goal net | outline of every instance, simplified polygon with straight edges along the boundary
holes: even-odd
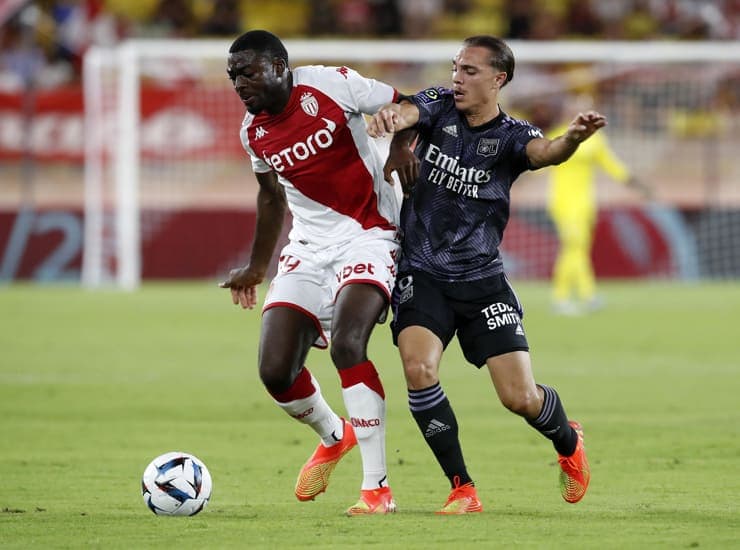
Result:
[[[632,190],[597,171],[596,184],[599,211],[593,254],[598,277],[727,278],[740,276],[740,108],[740,47],[735,43],[511,42],[517,65],[513,81],[499,95],[503,110],[547,129],[575,115],[578,109],[592,106],[609,117],[605,134],[616,156],[654,192],[649,203]],[[246,260],[251,242],[257,184],[237,135],[245,111],[224,72],[229,43],[221,41],[128,41],[113,50],[91,49],[85,59],[84,75],[86,120],[84,285],[114,284],[127,289],[137,288],[142,278],[219,277]],[[408,95],[431,85],[449,85],[451,61],[460,44],[455,41],[298,41],[285,41],[292,64],[349,65],[366,76],[382,79]],[[557,239],[546,209],[550,172],[545,169],[523,174],[512,189],[512,217],[502,246],[507,270],[517,278],[548,278],[557,250]]]

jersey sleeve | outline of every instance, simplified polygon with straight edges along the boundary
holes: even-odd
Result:
[[[526,121],[518,120],[513,133],[512,148],[513,162],[519,173],[528,170],[534,170],[538,168],[531,165],[526,150],[527,145],[532,139],[545,137],[542,130]]]
[[[448,89],[440,87],[432,87],[421,91],[411,97],[410,101],[416,105],[419,111],[419,119],[415,127],[421,132],[429,131],[434,125],[434,122],[443,111],[447,108],[449,101],[453,101],[452,91]]]
[[[344,66],[340,67],[325,67],[327,83],[331,88],[330,95],[341,104],[344,109],[351,112],[357,112],[369,115],[374,114],[383,105],[395,101],[399,94],[395,88],[381,81],[365,77],[353,69]]]
[[[266,162],[255,153],[251,146],[249,138],[249,129],[252,118],[248,115],[246,116],[240,131],[240,137],[242,145],[246,152],[250,156],[252,168],[255,174],[258,173],[265,173],[271,171],[272,169]]]

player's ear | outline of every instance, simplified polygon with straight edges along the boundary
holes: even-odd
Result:
[[[494,76],[494,83],[493,87],[498,89],[502,88],[506,81],[506,73],[502,72],[498,73]]]
[[[278,78],[282,78],[285,74],[287,68],[284,60],[277,57],[273,59],[273,70],[275,74]]]

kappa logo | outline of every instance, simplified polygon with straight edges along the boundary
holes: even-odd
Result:
[[[424,434],[427,439],[445,431],[452,429],[450,426],[436,419],[432,419],[429,424]]]
[[[345,79],[348,79],[348,75],[349,69],[345,66],[343,66],[336,69],[336,71],[340,73]]]
[[[494,156],[498,153],[499,143],[500,140],[497,138],[481,138],[478,143],[477,150],[477,154],[481,156],[487,157]]]
[[[316,99],[310,92],[306,92],[301,95],[300,102],[302,108],[304,112],[311,116],[316,117],[318,113],[319,109],[318,101]]]
[[[260,126],[256,129],[255,134],[255,140],[261,139],[263,137],[269,133],[261,126]]]
[[[455,125],[449,125],[451,126],[447,126],[443,127],[443,132],[453,137],[458,137],[457,126]]]

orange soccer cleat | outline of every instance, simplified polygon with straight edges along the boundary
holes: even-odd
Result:
[[[455,475],[454,480],[455,485],[450,494],[444,506],[435,514],[446,515],[457,515],[469,513],[482,512],[483,510],[482,504],[478,497],[476,489],[472,481],[460,486],[460,478]]]
[[[337,444],[327,447],[320,443],[315,451],[302,468],[298,476],[295,488],[295,494],[299,501],[313,500],[319,494],[325,491],[328,485],[330,475],[341,458],[356,445],[357,441],[353,428],[349,422],[343,419],[344,429],[342,438]]]
[[[369,490],[362,490],[360,500],[346,511],[347,515],[351,516],[373,514],[381,514],[394,513],[396,510],[396,505],[389,487],[381,487],[381,488]]]
[[[558,455],[558,461],[561,467],[560,478],[560,484],[562,497],[569,503],[575,503],[580,501],[586,493],[590,480],[590,469],[585,451],[582,426],[578,422],[572,421],[568,423],[576,430],[578,437],[578,441],[574,454],[568,457]]]

